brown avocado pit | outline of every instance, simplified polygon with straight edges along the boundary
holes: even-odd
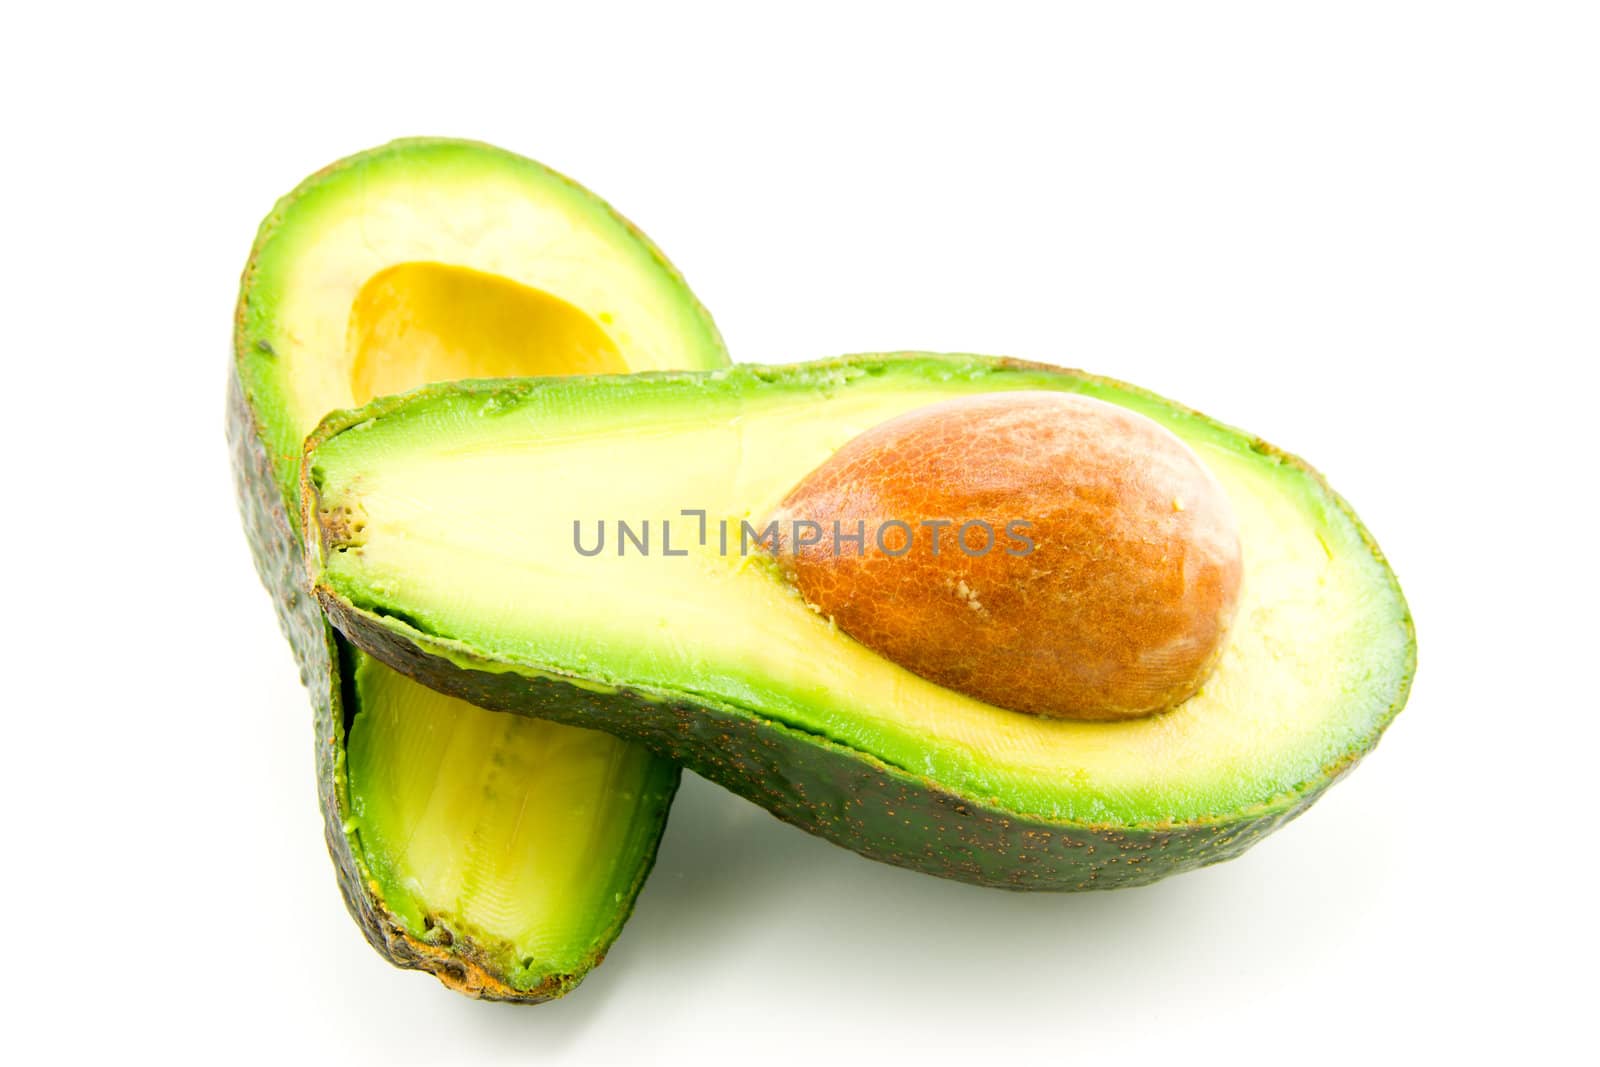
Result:
[[[1196,693],[1218,661],[1237,604],[1242,570],[1238,527],[1226,493],[1193,449],[1154,421],[1118,405],[1067,393],[1011,392],[982,394],[936,403],[877,425],[847,443],[793,487],[775,513],[781,568],[808,603],[858,642],[920,676],[998,707],[1045,716],[1090,720],[1129,719],[1172,708]]]

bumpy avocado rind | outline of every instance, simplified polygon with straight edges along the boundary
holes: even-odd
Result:
[[[258,573],[269,591],[312,701],[318,790],[328,848],[346,906],[374,948],[396,966],[430,972],[451,988],[484,999],[536,1002],[562,996],[600,962],[627,918],[651,867],[679,777],[677,765],[651,756],[629,792],[633,809],[605,897],[610,902],[581,945],[569,946],[558,966],[424,913],[419,925],[416,902],[402,909],[364,857],[360,814],[352,808],[346,746],[362,695],[354,680],[361,653],[338,637],[309,593],[299,538],[295,480],[306,415],[292,412],[294,384],[282,363],[287,338],[300,332],[280,297],[285,273],[320,226],[382,227],[383,220],[362,217],[364,194],[381,182],[401,182],[432,196],[447,185],[470,215],[479,173],[505,197],[550,198],[568,204],[581,225],[593,225],[625,258],[623,269],[657,306],[669,307],[676,319],[662,328],[682,341],[643,360],[646,365],[709,367],[727,362],[716,328],[678,275],[647,239],[591,193],[531,161],[471,141],[403,140],[344,160],[314,175],[281,201],[262,225],[242,278],[228,388],[226,424],[237,499]],[[321,358],[321,352],[301,353],[301,369]],[[535,360],[524,371],[550,371]]]
[[[561,996],[582,979],[584,971],[552,976],[531,988],[517,988],[472,943],[435,943],[413,935],[386,905],[358,850],[360,842],[350,833],[344,742],[349,725],[343,681],[356,653],[334,631],[305,589],[298,538],[291,530],[258,434],[252,431],[252,415],[234,376],[230,376],[227,426],[236,494],[260,578],[272,594],[280,625],[295,652],[302,680],[311,699],[316,746],[316,777],[326,843],[346,907],[371,945],[395,966],[432,972],[445,984],[470,996],[496,1000],[537,1002]],[[665,782],[661,805],[661,827],[677,781]],[[648,870],[644,868],[631,892],[636,894]],[[600,963],[603,947],[596,952],[590,966]],[[612,939],[627,917],[620,913]]]
[[[1405,701],[1415,664],[1415,638],[1399,585],[1369,534],[1326,483],[1299,459],[1154,395],[1084,373],[981,357],[872,356],[785,367],[744,366],[704,375],[633,376],[435,388],[329,417],[308,442],[304,470],[307,546],[316,594],[341,632],[373,656],[443,692],[480,705],[604,730],[638,741],[767,808],[776,816],[871,858],[962,881],[1017,889],[1088,890],[1144,884],[1233,857],[1303,811],[1371,749]],[[1276,676],[1315,695],[1300,750],[1273,752],[1269,736],[1257,777],[1230,771],[1227,753],[1205,753],[1205,716],[1190,713],[1200,745],[1192,752],[1214,757],[1222,772],[1192,781],[1103,789],[1071,746],[1126,736],[1152,754],[1108,757],[1134,776],[1159,766],[1163,732],[1181,738],[1185,720],[1168,717],[1143,724],[1025,723],[895,674],[882,693],[911,694],[1000,736],[1035,730],[1069,756],[1054,770],[1020,776],[1001,766],[922,744],[915,729],[893,736],[855,723],[863,709],[838,698],[808,708],[758,677],[731,681],[704,665],[738,640],[731,628],[661,673],[658,656],[627,659],[615,638],[580,649],[583,668],[526,633],[504,638],[437,610],[412,584],[385,537],[381,500],[350,542],[326,518],[370,502],[348,492],[354,472],[383,478],[388,448],[424,464],[437,442],[408,445],[407,416],[426,412],[433,431],[503,420],[525,441],[534,426],[560,427],[563,412],[583,412],[587,434],[608,417],[653,431],[648,412],[725,411],[738,424],[741,458],[727,472],[748,482],[762,462],[776,462],[797,449],[800,437],[762,451],[759,407],[782,393],[787,412],[826,422],[830,407],[850,408],[849,398],[887,389],[895,412],[956,393],[1036,388],[1084,392],[1143,410],[1285,496],[1262,504],[1262,515],[1293,515],[1317,570],[1249,574],[1260,602],[1245,601],[1243,639],[1260,645],[1240,651],[1203,712],[1232,730],[1225,703],[1249,689],[1249,670],[1274,656]],[[1361,639],[1330,662],[1326,681],[1293,669],[1296,658],[1315,665],[1319,634],[1254,630],[1249,617],[1306,622],[1306,612],[1271,617],[1271,579],[1349,583],[1348,610],[1359,615],[1329,637]],[[823,691],[830,662],[850,667],[857,682],[878,669],[858,648],[829,644],[825,620],[807,621],[803,604],[786,614],[758,577],[717,571],[720,588],[745,583],[766,606],[751,626],[769,641],[779,617],[822,633],[805,635],[768,664],[808,670],[798,691]],[[1252,707],[1232,720],[1270,735],[1273,708]],[[367,555],[388,566],[380,589],[361,575]],[[842,443],[844,423],[828,424],[820,455]],[[540,508],[567,523],[560,498],[540,496]],[[635,597],[650,586],[637,570],[626,583]],[[637,604],[637,617],[648,621],[665,608]],[[791,666],[822,649],[814,668]]]

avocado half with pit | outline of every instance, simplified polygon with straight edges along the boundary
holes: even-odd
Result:
[[[721,366],[727,359],[713,322],[657,248],[593,194],[533,161],[478,143],[410,139],[357,155],[318,173],[281,201],[262,225],[241,282],[227,424],[239,502],[256,562],[297,656],[315,711],[318,785],[328,844],[347,905],[374,947],[398,966],[427,970],[464,993],[495,999],[538,1001],[567,992],[601,959],[628,915],[655,855],[679,774],[676,765],[611,735],[482,711],[396,674],[339,639],[309,594],[299,541],[298,470],[304,436],[326,412],[443,379]]]
[[[315,592],[337,627],[362,649],[431,687],[481,705],[603,730],[643,743],[806,829],[876,859],[975,883],[1033,889],[1091,889],[1135,885],[1232,857],[1304,809],[1372,747],[1405,700],[1414,666],[1414,630],[1393,573],[1349,507],[1302,461],[1149,392],[1077,372],[984,357],[910,354],[722,371],[441,386],[332,416],[308,440],[302,497]],[[870,427],[951,398],[1016,391],[1078,393],[1146,415],[1188,445],[1215,477],[1235,513],[1244,569],[1233,625],[1209,680],[1175,709],[1123,721],[1078,721],[1024,714],[939,686],[859,644],[803,600],[768,555],[743,543],[809,473]]]

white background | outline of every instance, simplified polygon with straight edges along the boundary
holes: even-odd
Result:
[[[1597,670],[1595,361],[1600,351],[1600,35],[1592,7],[1528,4],[991,5],[624,11],[524,3],[499,14],[454,2],[347,14],[275,3],[228,9],[17,7],[0,33],[7,147],[0,182],[6,483],[4,973],[7,1054],[363,1062],[703,1063],[1141,1061],[1160,1055],[1198,1064],[1593,1055]],[[473,1003],[379,960],[344,913],[320,836],[308,708],[233,514],[221,422],[236,279],[260,216],[307,173],[344,154],[411,133],[480,137],[547,162],[606,196],[666,248],[719,321],[736,359],[778,361],[898,347],[982,351],[1076,365],[1148,386],[1305,455],[1353,502],[1391,557],[1416,612],[1421,661],[1412,701],[1376,754],[1305,817],[1238,861],[1141,890],[1075,897],[988,892],[888,868],[806,836],[696,778],[686,780],[654,876],[609,960],[568,1000],[531,1009]]]

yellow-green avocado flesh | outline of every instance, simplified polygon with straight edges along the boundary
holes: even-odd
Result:
[[[331,417],[308,444],[305,502],[317,527],[308,541],[318,596],[351,640],[430,685],[493,706],[600,728],[646,743],[807,828],[875,857],[971,881],[1044,888],[1087,888],[1137,883],[1229,856],[1291,816],[1369,749],[1404,701],[1415,660],[1412,625],[1394,576],[1349,508],[1304,464],[1246,435],[1134,387],[1075,372],[972,356],[908,355],[682,374],[534,381],[440,388]],[[1060,389],[1127,406],[1161,422],[1193,447],[1224,485],[1239,520],[1246,572],[1236,622],[1217,670],[1197,696],[1166,714],[1128,722],[1090,723],[1034,717],[987,705],[917,677],[849,639],[803,603],[770,567],[737,551],[741,519],[759,525],[794,484],[852,437],[886,419],[958,394]],[[655,523],[654,553],[610,543],[595,557],[576,551],[574,523],[591,549],[600,520]],[[674,557],[662,552],[660,520],[671,520]],[[726,520],[735,544],[723,555],[716,531]],[[706,511],[710,537],[699,540],[697,509]]]
[[[313,700],[326,835],[348,906],[371,942],[393,963],[430,971],[465,993],[498,999],[536,1001],[563,994],[601,959],[626,918],[651,864],[678,778],[677,766],[609,735],[493,714],[414,684],[339,640],[308,595],[298,536],[298,467],[303,437],[326,412],[441,379],[722,366],[727,358],[711,320],[658,250],[596,196],[535,162],[482,144],[411,139],[351,157],[311,177],[279,204],[262,225],[240,288],[228,425],[240,506],[260,574],[272,592]]]

